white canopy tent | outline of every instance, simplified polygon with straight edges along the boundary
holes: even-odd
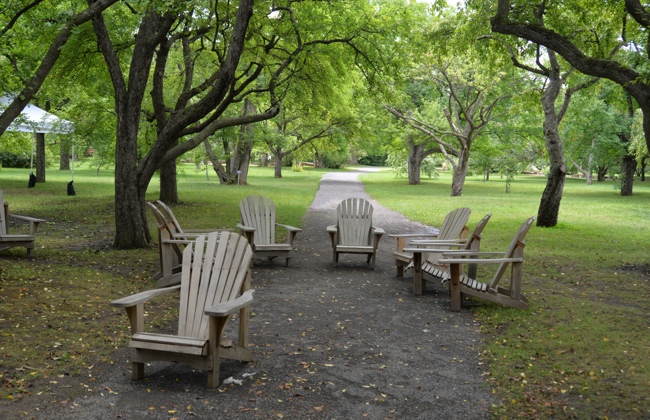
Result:
[[[58,117],[34,105],[28,104],[19,116],[12,123],[6,130],[13,131],[37,133],[56,133],[61,134],[72,133],[74,129],[73,123],[67,120]],[[7,97],[0,97],[0,113],[10,104],[11,99]]]
[[[32,148],[30,156],[30,177],[28,187],[33,187],[36,182],[45,182],[45,156],[44,133],[66,134],[74,132],[74,126],[72,122],[58,117],[34,105],[28,104],[21,113],[8,127],[7,131],[27,132],[34,133],[34,138],[39,145],[37,147],[37,172],[38,178],[33,174],[34,140],[32,142]],[[13,99],[5,96],[0,96],[0,112],[3,112]],[[74,145],[72,145],[72,177],[74,181]],[[75,195],[71,180],[68,186],[68,195]]]

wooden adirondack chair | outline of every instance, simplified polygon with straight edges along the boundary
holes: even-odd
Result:
[[[180,273],[181,269],[180,264],[182,260],[183,249],[190,241],[184,238],[176,239],[177,230],[174,224],[171,220],[167,220],[154,203],[147,202],[147,204],[156,218],[158,229],[158,246],[160,266],[160,271],[154,275],[153,279],[157,281],[157,287],[165,287],[177,282],[178,276],[172,278],[173,275]]]
[[[147,202],[157,221],[158,229],[158,241],[160,265],[161,269],[153,278],[157,281],[157,287],[164,287],[172,285],[180,281],[179,274],[181,270],[181,264],[184,247],[199,236],[213,231],[203,230],[189,230],[183,231],[170,208],[160,201],[155,203]],[[214,230],[214,232],[221,232],[230,230]]]
[[[521,292],[523,269],[523,255],[525,244],[524,239],[534,220],[532,216],[520,226],[508,248],[505,253],[479,252],[465,251],[467,252],[444,253],[438,263],[450,265],[450,280],[451,310],[460,311],[461,307],[462,295],[467,295],[494,302],[518,309],[528,309],[528,300]],[[474,277],[464,274],[462,268],[463,264],[499,264],[495,274],[489,283],[480,282]],[[506,288],[499,285],[507,270],[510,265],[510,287]],[[497,258],[480,258],[485,256],[494,256]]]
[[[461,255],[468,251],[472,252],[476,252],[480,251],[480,241],[482,236],[482,232],[492,215],[489,214],[479,221],[474,230],[467,240],[462,240],[455,243],[448,241],[442,241],[441,243],[437,241],[412,241],[417,243],[417,248],[406,247],[404,250],[413,254],[414,268],[413,281],[415,290],[419,288],[422,290],[426,289],[426,281],[435,280],[439,280],[445,283],[450,279],[449,265],[440,263],[440,258],[436,259],[430,258],[422,262],[422,255],[427,253],[440,255],[444,254],[448,256],[452,255],[456,252]],[[468,275],[476,279],[477,269],[477,264],[469,264],[468,269]],[[463,247],[457,251],[451,250],[447,247]]]
[[[132,376],[135,381],[144,378],[144,364],[153,361],[180,362],[208,372],[208,387],[213,388],[219,385],[219,366],[221,357],[243,361],[252,361],[252,353],[248,347],[248,335],[249,313],[254,290],[249,290],[251,277],[250,262],[253,253],[245,238],[235,232],[213,232],[206,236],[202,235],[184,249],[180,285],[146,291],[111,302],[112,306],[125,308],[131,327],[131,339],[128,345],[131,349]],[[177,335],[144,332],[144,304],[153,297],[180,290],[179,322]],[[237,345],[229,346],[222,345],[222,338],[227,319],[239,310],[239,335]]]
[[[296,236],[302,229],[276,222],[276,214],[275,205],[267,198],[260,196],[250,196],[243,199],[240,203],[240,223],[236,225],[248,239],[254,253],[253,256],[261,258],[266,257],[270,260],[277,257],[285,257],[285,266],[289,266],[289,262],[293,249],[293,244]],[[279,243],[276,242],[276,227],[280,227],[287,230],[287,237],[285,242]]]
[[[450,244],[451,245],[458,244],[460,240],[464,243],[469,229],[465,226],[471,214],[470,208],[459,208],[452,211],[446,215],[440,227],[438,234],[394,234],[388,235],[397,239],[396,249],[393,254],[397,271],[396,276],[403,277],[405,268],[410,268],[413,263],[413,254],[405,250],[406,247],[419,246],[420,241],[425,244],[427,240],[418,240],[413,238],[436,238],[437,245],[436,248],[441,249],[449,249]],[[426,258],[432,264],[436,265],[436,261],[440,256],[440,254],[427,254]],[[422,294],[421,287],[418,287],[419,291],[415,290],[416,295]],[[443,246],[443,241],[447,241],[449,245]]]
[[[24,216],[15,215],[9,213],[9,204],[4,202],[4,194],[2,189],[0,189],[0,250],[16,247],[22,247],[26,248],[27,256],[31,256],[32,251],[35,245],[36,233],[39,223],[45,220]],[[10,234],[8,226],[10,218],[21,220],[29,224],[29,233],[25,234]]]
[[[337,208],[337,224],[326,227],[331,240],[333,251],[333,266],[336,267],[339,259],[339,255],[343,253],[360,254],[366,254],[370,270],[375,268],[376,253],[381,236],[385,233],[383,229],[372,225],[373,206],[367,200],[359,198],[348,198],[340,203]]]

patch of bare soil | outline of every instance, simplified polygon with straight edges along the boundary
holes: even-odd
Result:
[[[646,277],[646,280],[650,279],[650,264],[623,264],[620,268],[624,271],[632,272],[640,274]]]

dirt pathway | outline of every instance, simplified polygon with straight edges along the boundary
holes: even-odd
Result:
[[[324,227],[334,223],[336,205],[347,197],[368,197],[355,173],[325,175],[315,199],[304,220],[304,230],[297,238],[298,251],[287,269],[282,262],[256,261],[252,282],[256,292],[250,331],[256,360],[248,365],[223,360],[221,377],[241,380],[242,384],[223,385],[217,390],[205,389],[205,374],[182,365],[155,363],[147,367],[145,381],[131,382],[125,349],[118,350],[114,356],[120,362],[98,366],[74,399],[65,390],[54,388],[42,404],[25,411],[37,419],[56,419],[72,415],[76,419],[144,418],[161,419],[231,418],[292,419],[385,419],[464,419],[487,418],[490,404],[495,401],[485,383],[478,355],[482,338],[471,312],[451,313],[447,293],[428,292],[420,297],[412,296],[410,278],[397,279],[391,256],[394,244],[388,236],[381,240],[376,271],[367,270],[364,256],[342,254],[338,269],[331,268],[331,247]],[[376,224],[391,234],[425,229],[373,202]]]

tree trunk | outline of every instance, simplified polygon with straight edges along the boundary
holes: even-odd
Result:
[[[551,167],[546,186],[541,199],[537,217],[537,226],[544,227],[552,227],[557,225],[560,205],[563,192],[563,188],[566,176],[566,166],[563,164],[558,166],[556,165]]]
[[[407,167],[408,175],[408,181],[409,185],[419,185],[421,182],[420,175],[421,163],[424,158],[423,154],[424,152],[425,145],[421,144],[416,146],[413,141],[409,139],[409,146],[408,169]]]
[[[210,144],[207,139],[204,142],[206,152],[213,167],[219,179],[221,185],[224,185],[232,183],[228,176],[228,173],[224,170],[223,166],[218,160]]]
[[[324,167],[323,159],[320,155],[318,149],[317,150],[314,146],[314,156],[313,160],[314,168],[320,168]]]
[[[621,166],[621,196],[631,196],[633,193],[633,187],[634,175],[636,168],[636,161],[635,157],[630,155],[626,155],[623,159]]]
[[[146,247],[151,239],[145,212],[145,200],[146,188],[140,188],[140,175],[137,170],[137,152],[138,146],[137,137],[138,131],[139,109],[130,112],[118,111],[117,133],[115,159],[115,233],[114,246],[121,249],[140,248]],[[116,98],[116,108],[127,107],[125,103]]]
[[[268,165],[268,154],[266,153],[262,153],[260,161],[260,167],[267,167]]]
[[[564,160],[562,141],[559,132],[559,119],[555,107],[555,102],[560,92],[563,82],[560,76],[560,69],[553,52],[549,50],[549,56],[553,64],[548,73],[548,84],[541,97],[544,116],[543,126],[545,142],[550,161],[550,169],[545,189],[542,195],[537,217],[536,225],[542,227],[552,227],[557,225],[560,206],[567,170]]]
[[[235,171],[238,176],[238,183],[241,185],[247,185],[247,179],[248,171],[250,164],[250,158],[252,150],[253,143],[251,139],[247,139],[240,143],[239,152],[239,165],[237,166],[239,169]]]
[[[62,141],[59,143],[60,149],[59,147],[60,153],[59,151],[60,157],[60,170],[70,170],[70,152],[69,154],[70,142],[68,141]]]
[[[633,192],[634,171],[635,172],[637,163],[635,157],[627,153],[628,148],[631,138],[631,133],[629,130],[621,133],[619,135],[623,148],[626,152],[626,154],[623,158],[621,165],[621,196],[631,196]],[[632,119],[634,116],[634,104],[630,95],[627,95],[628,113],[628,118]]]
[[[282,153],[279,152],[278,154],[275,154],[274,176],[276,178],[282,178],[282,162],[283,156],[282,158]]]
[[[597,169],[597,182],[602,182],[606,181],[606,175],[608,171],[608,167],[605,165],[603,166],[598,166]]]
[[[45,172],[46,168],[45,143],[45,133],[35,133],[36,143],[36,182],[46,182],[46,176]]]
[[[460,153],[458,157],[458,161],[454,168],[454,171],[452,179],[451,194],[452,197],[461,196],[464,183],[468,171],[469,155],[469,148],[464,150],[464,149],[460,149]]]
[[[253,128],[253,124],[246,124],[241,126],[234,156],[232,160],[231,175],[237,177],[239,185],[247,185],[247,176],[250,163],[250,158],[254,141],[252,136]],[[254,114],[256,111],[256,105],[247,97],[244,102],[243,116]]]
[[[159,199],[168,204],[177,204],[179,201],[177,183],[177,173],[176,160],[172,159],[162,164],[160,168],[160,188]]]
[[[593,153],[590,153],[588,160],[588,164],[585,176],[587,185],[592,185],[593,183],[593,175],[594,157]],[[592,140],[592,147],[594,147],[595,143],[596,142]]]

